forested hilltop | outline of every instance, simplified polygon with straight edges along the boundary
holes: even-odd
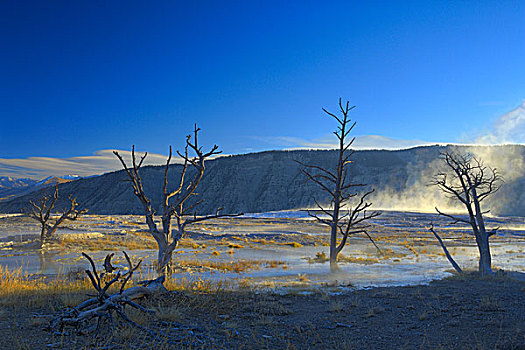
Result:
[[[525,216],[525,146],[517,145],[497,146],[431,146],[392,151],[382,150],[368,150],[356,151],[352,158],[354,162],[350,175],[355,183],[363,183],[376,190],[372,199],[375,207],[388,209],[431,210],[440,201],[440,207],[446,200],[436,189],[428,185],[433,175],[440,169],[439,154],[447,147],[458,152],[469,152],[484,160],[486,165],[496,167],[504,177],[505,183],[486,206],[496,215]],[[198,213],[213,213],[219,207],[224,207],[223,212],[259,212],[314,207],[313,197],[322,200],[324,195],[315,184],[306,180],[297,161],[306,164],[313,164],[332,169],[336,160],[336,152],[332,150],[296,150],[292,151],[273,151],[221,157],[207,162],[204,177],[193,200],[204,199],[198,208]],[[81,206],[88,209],[90,214],[143,214],[141,204],[133,193],[124,171],[116,171],[99,176],[81,179],[59,185],[60,198],[57,207],[65,206],[69,195],[76,197]],[[149,166],[141,169],[143,184],[154,208],[160,208],[164,166]],[[30,200],[35,200],[52,191],[52,186],[0,203],[0,212],[7,213],[20,212],[27,208]],[[170,167],[169,179],[171,187],[176,187],[182,166],[175,164]]]

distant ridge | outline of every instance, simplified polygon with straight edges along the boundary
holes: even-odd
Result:
[[[55,185],[56,183],[60,184],[69,182],[77,179],[81,177],[73,177],[69,176],[63,177],[55,177],[57,176],[52,177],[50,176],[36,183],[35,185]]]
[[[26,178],[0,177],[0,202],[10,200],[17,197],[22,196],[46,187],[69,182],[81,178],[79,175],[65,175],[59,177],[51,176],[38,181]]]
[[[484,159],[486,164],[496,167],[503,173],[506,183],[487,205],[493,214],[525,216],[525,146],[516,145],[498,146],[424,146],[400,150],[358,150],[353,156],[354,164],[351,171],[352,180],[357,183],[367,183],[376,190],[372,199],[374,206],[393,209],[416,209],[424,206],[430,210],[440,201],[445,201],[444,197],[428,184],[440,165],[439,154],[447,148],[460,152],[470,152]],[[337,153],[333,150],[295,150],[291,151],[272,151],[221,157],[207,162],[207,169],[198,191],[205,200],[199,207],[198,213],[212,213],[220,206],[224,206],[224,212],[259,212],[312,207],[314,197],[320,200],[326,199],[316,185],[306,181],[295,160],[325,167],[332,167]],[[59,206],[65,204],[69,195],[77,197],[78,202],[92,214],[142,214],[140,201],[135,197],[123,171],[116,171],[99,176],[84,178],[59,184]],[[160,208],[163,171],[162,166],[149,166],[142,169],[143,186],[152,201],[153,208]],[[27,207],[29,200],[37,198],[53,189],[49,187],[23,195],[0,204],[0,212],[6,213],[21,212]],[[175,164],[170,166],[169,183],[172,188],[176,186],[181,166]],[[439,202],[440,207],[447,204]]]

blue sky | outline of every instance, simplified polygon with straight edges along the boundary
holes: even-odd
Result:
[[[379,135],[396,139],[435,142],[469,141],[487,131],[498,117],[521,104],[525,98],[525,1],[343,1],[339,2],[279,1],[120,2],[116,1],[3,1],[0,5],[1,46],[0,61],[0,158],[53,157],[72,157],[90,155],[103,149],[129,149],[132,144],[143,150],[165,155],[169,144],[179,149],[195,121],[203,128],[202,139],[206,146],[217,143],[226,154],[293,147],[289,140],[315,141],[328,137],[336,125],[320,111],[322,107],[335,111],[338,98],[348,99],[355,105],[356,135]]]

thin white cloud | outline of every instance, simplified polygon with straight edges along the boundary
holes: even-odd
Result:
[[[425,145],[436,144],[418,140],[399,140],[387,137],[376,135],[363,135],[356,137],[352,148],[360,150],[371,149],[386,149],[390,150],[399,149],[403,149]],[[337,141],[333,135],[330,137],[328,136],[324,138],[310,140],[294,137],[278,137],[258,138],[259,140],[288,149],[334,149],[338,147]]]
[[[116,170],[120,170],[122,167],[119,161],[112,152],[115,150],[100,150],[89,156],[84,156],[64,158],[43,157],[15,158],[12,159],[0,158],[0,176],[23,177],[27,177],[35,179],[41,179],[50,176],[74,175],[85,176],[97,175]],[[154,154],[148,153],[143,165],[161,165],[166,163],[167,155]],[[118,151],[126,161],[131,161],[131,151],[119,150]],[[144,152],[136,152],[138,158]]]

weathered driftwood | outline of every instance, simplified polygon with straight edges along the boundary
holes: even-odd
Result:
[[[105,273],[98,273],[94,262],[89,255],[81,253],[90,263],[92,271],[86,269],[86,273],[97,293],[90,298],[73,308],[67,310],[61,315],[52,319],[49,329],[62,332],[65,327],[72,327],[77,331],[81,333],[89,333],[94,331],[96,337],[102,326],[107,325],[111,330],[114,325],[114,316],[117,316],[124,321],[134,327],[139,328],[151,334],[154,332],[132,321],[125,313],[125,306],[129,306],[148,313],[155,313],[145,308],[135,302],[136,300],[152,294],[167,291],[163,284],[165,280],[164,276],[149,281],[139,282],[141,285],[125,289],[126,284],[131,280],[134,271],[138,269],[142,260],[134,266],[126,252],[123,252],[128,264],[128,271],[123,275],[119,272],[108,281],[104,282]],[[119,282],[121,284],[118,292],[111,294],[106,293],[112,285]],[[111,265],[111,260],[112,254],[108,254],[105,260],[105,264]]]
[[[51,225],[49,221],[51,213],[58,199],[58,183],[56,183],[53,197],[43,196],[38,204],[30,200],[31,209],[28,215],[41,223],[40,246],[42,247],[47,243],[52,241],[59,226],[66,220],[76,220],[81,215],[87,212],[87,210],[77,210],[78,204],[75,197],[69,197],[70,206],[62,212],[61,216]]]
[[[327,195],[332,205],[328,208],[324,207],[314,198],[317,207],[325,217],[320,216],[312,211],[308,211],[309,215],[321,223],[329,226],[331,231],[330,238],[330,268],[332,272],[337,271],[337,257],[344,247],[349,236],[360,233],[365,234],[379,251],[381,251],[367,231],[367,221],[379,215],[377,211],[366,211],[371,205],[366,199],[374,190],[370,190],[359,196],[355,188],[367,186],[364,184],[352,183],[349,178],[349,167],[352,162],[351,157],[354,153],[351,147],[355,139],[347,137],[356,124],[350,122],[349,113],[356,106],[350,106],[348,100],[344,105],[339,98],[339,107],[341,115],[339,117],[323,108],[324,112],[336,120],[339,128],[334,132],[339,143],[337,164],[334,170],[324,168],[314,165],[297,162],[304,167],[302,171],[309,181],[315,182]],[[349,203],[354,197],[360,199],[353,203]],[[338,236],[342,237],[338,244]]]
[[[169,148],[169,155],[165,166],[163,186],[162,215],[162,229],[159,229],[154,220],[154,211],[149,198],[145,193],[139,171],[148,153],[145,153],[138,162],[135,153],[135,146],[132,147],[132,164],[130,168],[118,152],[113,152],[120,161],[125,170],[136,196],[142,203],[147,225],[150,233],[156,241],[158,246],[157,271],[159,275],[165,274],[169,269],[173,253],[184,234],[187,226],[202,221],[216,218],[238,216],[243,214],[221,214],[218,208],[216,214],[200,216],[196,215],[195,208],[202,200],[185,207],[187,200],[196,194],[195,192],[205,172],[205,161],[211,157],[221,153],[215,144],[209,152],[204,152],[198,143],[198,133],[200,129],[195,125],[193,135],[187,135],[184,153],[176,152],[183,159],[183,167],[179,183],[176,189],[172,191],[168,191],[168,172],[172,156],[172,147]],[[188,182],[186,177],[190,164],[193,169],[193,176]],[[189,149],[195,153],[194,157],[189,156]],[[177,221],[175,226],[172,221],[173,217]]]

